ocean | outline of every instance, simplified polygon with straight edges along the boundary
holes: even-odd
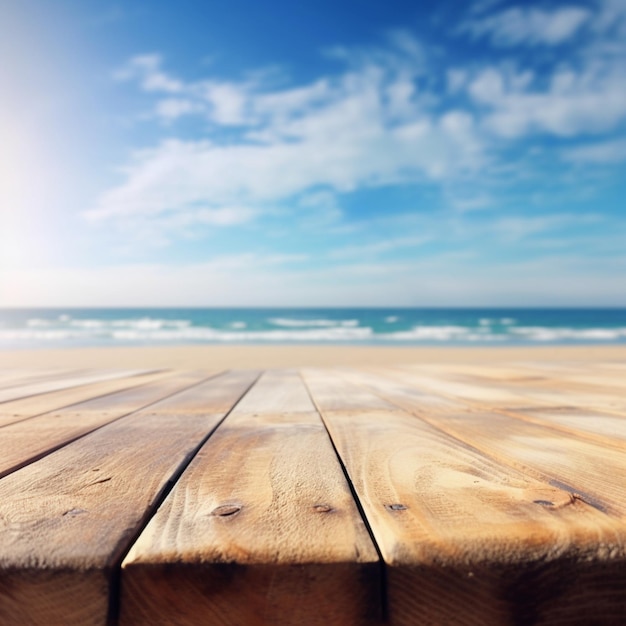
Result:
[[[435,346],[440,345],[507,345],[626,344],[626,309],[551,309],[373,308],[231,308],[82,309],[65,308],[61,309],[0,309],[0,349],[191,344],[339,344]]]

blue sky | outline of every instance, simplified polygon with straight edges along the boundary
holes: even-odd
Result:
[[[250,2],[101,2],[5,0],[0,9],[0,178],[0,304],[7,306],[226,306],[237,305],[492,306],[626,305],[626,1],[512,3],[494,0],[472,2]]]

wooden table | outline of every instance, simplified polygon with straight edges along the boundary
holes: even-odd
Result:
[[[0,625],[100,624],[337,625],[362,624],[626,624],[626,363],[591,364],[423,365],[384,368],[201,372],[152,371],[0,371]]]

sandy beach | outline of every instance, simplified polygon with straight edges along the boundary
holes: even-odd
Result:
[[[381,347],[359,346],[261,346],[257,345],[213,346],[126,347],[114,347],[67,349],[53,349],[0,351],[0,368],[168,368],[179,369],[240,368],[269,368],[311,366],[347,366],[444,363],[540,362],[583,363],[626,361],[626,346],[596,346],[482,347]]]

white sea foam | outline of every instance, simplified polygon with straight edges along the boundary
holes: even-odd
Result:
[[[596,327],[578,328],[563,326],[558,327],[538,326],[518,326],[512,318],[481,318],[475,326],[418,324],[409,329],[387,332],[375,332],[370,326],[360,326],[357,319],[320,319],[272,318],[266,328],[252,329],[241,319],[225,323],[224,327],[192,324],[190,319],[164,319],[157,316],[119,319],[95,318],[79,319],[69,316],[47,319],[33,317],[23,321],[21,326],[0,325],[0,343],[66,343],[74,345],[130,343],[241,343],[265,342],[272,343],[304,342],[399,343],[492,343],[499,342],[526,343],[557,343],[582,342],[593,343],[626,342],[626,327],[600,328]],[[389,316],[384,320],[391,325],[398,316]]]
[[[515,327],[510,329],[509,332],[515,335],[520,335],[532,341],[549,342],[564,340],[611,341],[626,338],[626,328],[621,328],[603,329],[599,328],[577,329],[564,327],[552,328],[535,326],[537,327]]]
[[[357,327],[359,324],[359,320],[352,319],[350,320],[339,320],[319,319],[303,320],[287,318],[271,318],[267,321],[276,326],[299,328],[302,327],[327,327],[327,328],[340,326],[341,327]]]
[[[38,327],[46,327],[51,325],[51,322],[47,320],[43,319],[33,318],[35,319],[29,319],[26,323],[27,327],[31,328]]]
[[[34,318],[26,320],[24,327],[15,327],[3,329],[0,333],[0,340],[9,341],[43,341],[84,340],[94,339],[101,340],[116,338],[115,331],[120,328],[140,332],[136,337],[140,337],[141,332],[156,331],[163,329],[182,330],[191,326],[191,322],[187,320],[169,320],[148,318],[112,320],[96,319],[74,319],[67,315],[63,315],[54,320]]]
[[[497,319],[487,318],[482,318],[478,321],[480,326],[490,326],[496,324],[505,326],[509,326],[515,324],[516,320],[512,318],[505,317]]]
[[[473,334],[470,328],[459,326],[416,326],[408,331],[399,331],[391,333],[386,333],[383,337],[395,340],[410,341],[447,341],[457,339],[467,339]]]
[[[189,320],[170,320],[145,317],[146,318],[132,319],[125,319],[112,321],[110,325],[116,328],[128,328],[142,330],[156,330],[164,328],[186,328],[192,325]]]
[[[373,335],[372,329],[368,327],[353,328],[339,327],[319,329],[280,330],[258,331],[245,331],[223,330],[207,327],[193,327],[183,330],[164,330],[148,332],[142,332],[135,330],[115,330],[112,335],[115,339],[130,341],[189,341],[212,342],[290,342],[294,341],[313,342],[338,341],[361,341],[371,339]]]
[[[107,326],[106,322],[102,320],[90,319],[78,320],[80,319],[74,319],[69,322],[70,326],[79,328],[90,329],[96,329],[103,328]]]
[[[399,317],[397,316],[389,316],[385,317],[385,322],[388,323],[394,323],[398,321]]]

